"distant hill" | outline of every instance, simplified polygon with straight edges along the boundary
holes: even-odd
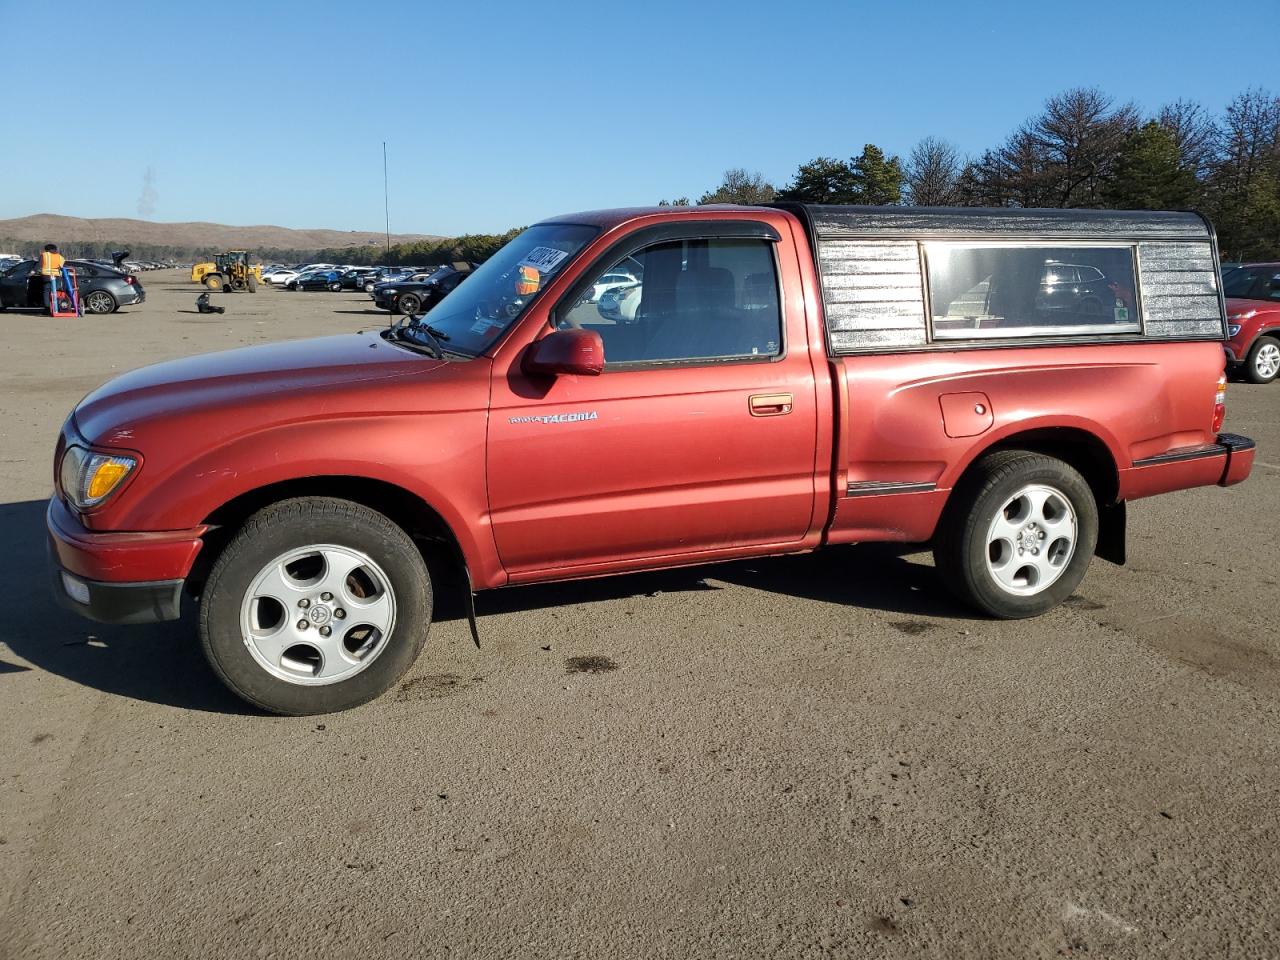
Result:
[[[385,243],[385,234],[365,231],[345,231],[326,229],[295,229],[270,225],[237,226],[200,222],[165,223],[131,219],[86,219],[49,214],[39,214],[20,218],[0,220],[0,239],[43,243],[76,244],[130,244],[190,250],[312,250]],[[392,244],[421,240],[438,239],[435,235],[413,234],[392,234]]]

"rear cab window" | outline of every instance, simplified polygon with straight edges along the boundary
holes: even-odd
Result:
[[[924,245],[931,328],[935,339],[953,339],[1083,334],[1134,333],[1141,331],[1135,280],[1135,251],[1133,245],[1087,246],[974,244],[931,242]]]

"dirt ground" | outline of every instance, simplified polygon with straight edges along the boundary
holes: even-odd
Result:
[[[96,627],[56,608],[47,585],[43,523],[56,430],[77,399],[107,378],[146,362],[239,345],[357,329],[381,322],[363,294],[264,292],[224,296],[225,316],[196,315],[197,288],[176,272],[144,274],[148,303],[107,318],[65,322],[11,312],[0,315],[0,579],[9,589],[0,628],[0,957],[982,957],[1275,957],[1280,955],[1280,650],[1276,507],[1280,500],[1280,387],[1231,386],[1227,428],[1259,440],[1259,462],[1246,485],[1171,494],[1132,505],[1129,566],[1096,563],[1071,603],[1036,622],[996,623],[974,617],[942,595],[926,554],[867,548],[482,595],[479,653],[458,618],[436,624],[423,657],[399,688],[364,709],[325,718],[285,719],[252,714],[221,689],[199,657],[192,621],[136,628]]]

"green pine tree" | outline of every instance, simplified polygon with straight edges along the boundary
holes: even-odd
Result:
[[[1153,119],[1126,136],[1117,159],[1114,173],[1104,187],[1103,196],[1108,206],[1119,209],[1184,209],[1195,205],[1199,191],[1195,175],[1185,166],[1173,132]]]

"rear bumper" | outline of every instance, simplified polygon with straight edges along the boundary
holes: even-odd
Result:
[[[99,533],[88,530],[56,495],[50,502],[47,513],[48,547],[55,594],[60,602],[88,618],[108,623],[136,623],[178,619],[182,586],[202,546],[205,527],[180,531],[125,533]]]
[[[1256,445],[1251,438],[1225,433],[1217,435],[1216,442],[1192,447],[1177,448],[1155,456],[1135,460],[1132,468],[1120,472],[1120,499],[1133,499],[1176,490],[1208,485],[1231,486],[1247,478],[1252,469]]]

